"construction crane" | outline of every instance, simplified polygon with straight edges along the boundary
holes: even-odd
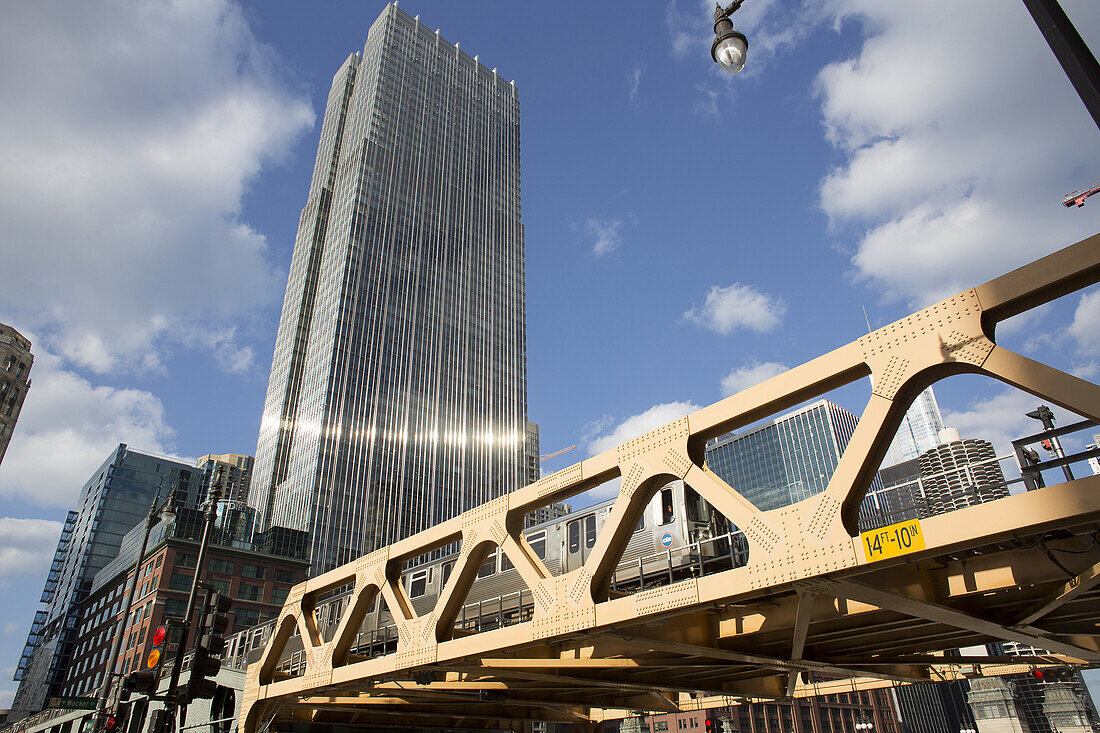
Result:
[[[540,464],[545,461],[570,451],[579,447],[575,444],[568,447],[559,450],[552,453],[540,456]]]
[[[1068,208],[1073,206],[1082,207],[1088,197],[1100,192],[1100,180],[1088,189],[1074,191],[1067,195],[1063,201],[1063,205]]]

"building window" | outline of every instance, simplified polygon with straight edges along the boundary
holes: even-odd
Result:
[[[253,565],[246,563],[242,565],[242,570],[241,575],[248,578],[261,579],[265,578],[266,571],[265,567]]]
[[[193,576],[180,573],[173,573],[170,579],[169,589],[173,590],[186,591],[190,590],[192,584]]]
[[[258,601],[262,601],[263,590],[263,586],[246,583],[241,583],[238,594],[238,598],[242,600]]]
[[[230,581],[208,578],[204,581],[216,590],[224,595],[230,595]]]
[[[291,570],[276,568],[274,570],[274,581],[278,583],[295,583],[295,572]]]
[[[177,567],[190,568],[195,568],[197,561],[197,556],[188,554],[181,554],[183,553],[175,555],[175,563]]]
[[[166,599],[164,606],[164,615],[169,617],[182,618],[186,611],[186,601],[179,599]]]
[[[259,621],[259,609],[241,608],[235,611],[235,622],[238,627],[250,627],[256,625]]]
[[[274,588],[272,592],[271,601],[273,604],[282,605],[284,604],[288,595],[288,589],[282,588]]]
[[[234,570],[234,562],[215,558],[210,560],[209,567],[210,571],[212,572],[224,574],[233,574]]]

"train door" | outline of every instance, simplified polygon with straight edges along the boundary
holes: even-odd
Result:
[[[565,573],[582,566],[587,558],[596,541],[597,530],[595,513],[591,513],[581,517],[566,522],[565,543]]]

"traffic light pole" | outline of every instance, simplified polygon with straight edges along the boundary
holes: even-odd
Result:
[[[152,528],[161,521],[160,513],[162,509],[173,504],[174,496],[170,491],[163,508],[161,505],[159,493],[150,507],[146,520],[146,524],[142,542],[134,567],[133,581],[130,585],[123,608],[121,621],[119,622],[108,658],[108,670],[98,698],[96,714],[93,718],[92,733],[98,733],[102,728],[103,721],[107,714],[107,704],[116,681],[121,676],[116,671],[122,642],[126,632],[133,601],[135,597],[140,572],[146,553],[148,541]]]
[[[211,533],[217,512],[217,504],[221,497],[221,484],[216,482],[210,488],[208,498],[204,506],[204,514],[203,531],[193,580],[189,594],[181,635],[174,660],[168,690],[168,699],[165,704],[167,715],[161,716],[158,720],[162,727],[175,720],[177,709],[181,706],[177,689],[182,668],[183,655],[189,639],[200,578],[205,566],[206,555]],[[170,733],[164,730],[153,730],[152,733]]]

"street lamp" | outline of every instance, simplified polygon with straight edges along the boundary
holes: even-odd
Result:
[[[142,543],[136,560],[133,567],[133,577],[122,612],[122,619],[117,627],[108,661],[107,673],[99,692],[97,707],[97,714],[94,718],[94,730],[99,730],[105,717],[108,701],[116,679],[120,674],[116,673],[117,659],[126,630],[139,579],[139,574],[145,557],[148,541],[152,528],[160,523],[171,524],[176,518],[175,490],[170,490],[165,500],[161,504],[159,492],[150,507],[146,520]]]
[[[724,9],[720,4],[715,6],[714,27],[715,38],[712,44],[711,52],[712,58],[722,69],[734,75],[743,69],[746,59],[748,43],[747,38],[743,33],[734,29],[730,16],[740,7],[744,0],[736,0]]]
[[[1024,4],[1098,127],[1100,127],[1100,66],[1057,0],[1023,0]],[[730,17],[742,4],[745,0],[734,0],[724,8],[720,4],[716,4],[714,19],[715,38],[711,50],[712,59],[728,73],[737,73],[743,68],[747,51],[747,37],[734,29]]]

